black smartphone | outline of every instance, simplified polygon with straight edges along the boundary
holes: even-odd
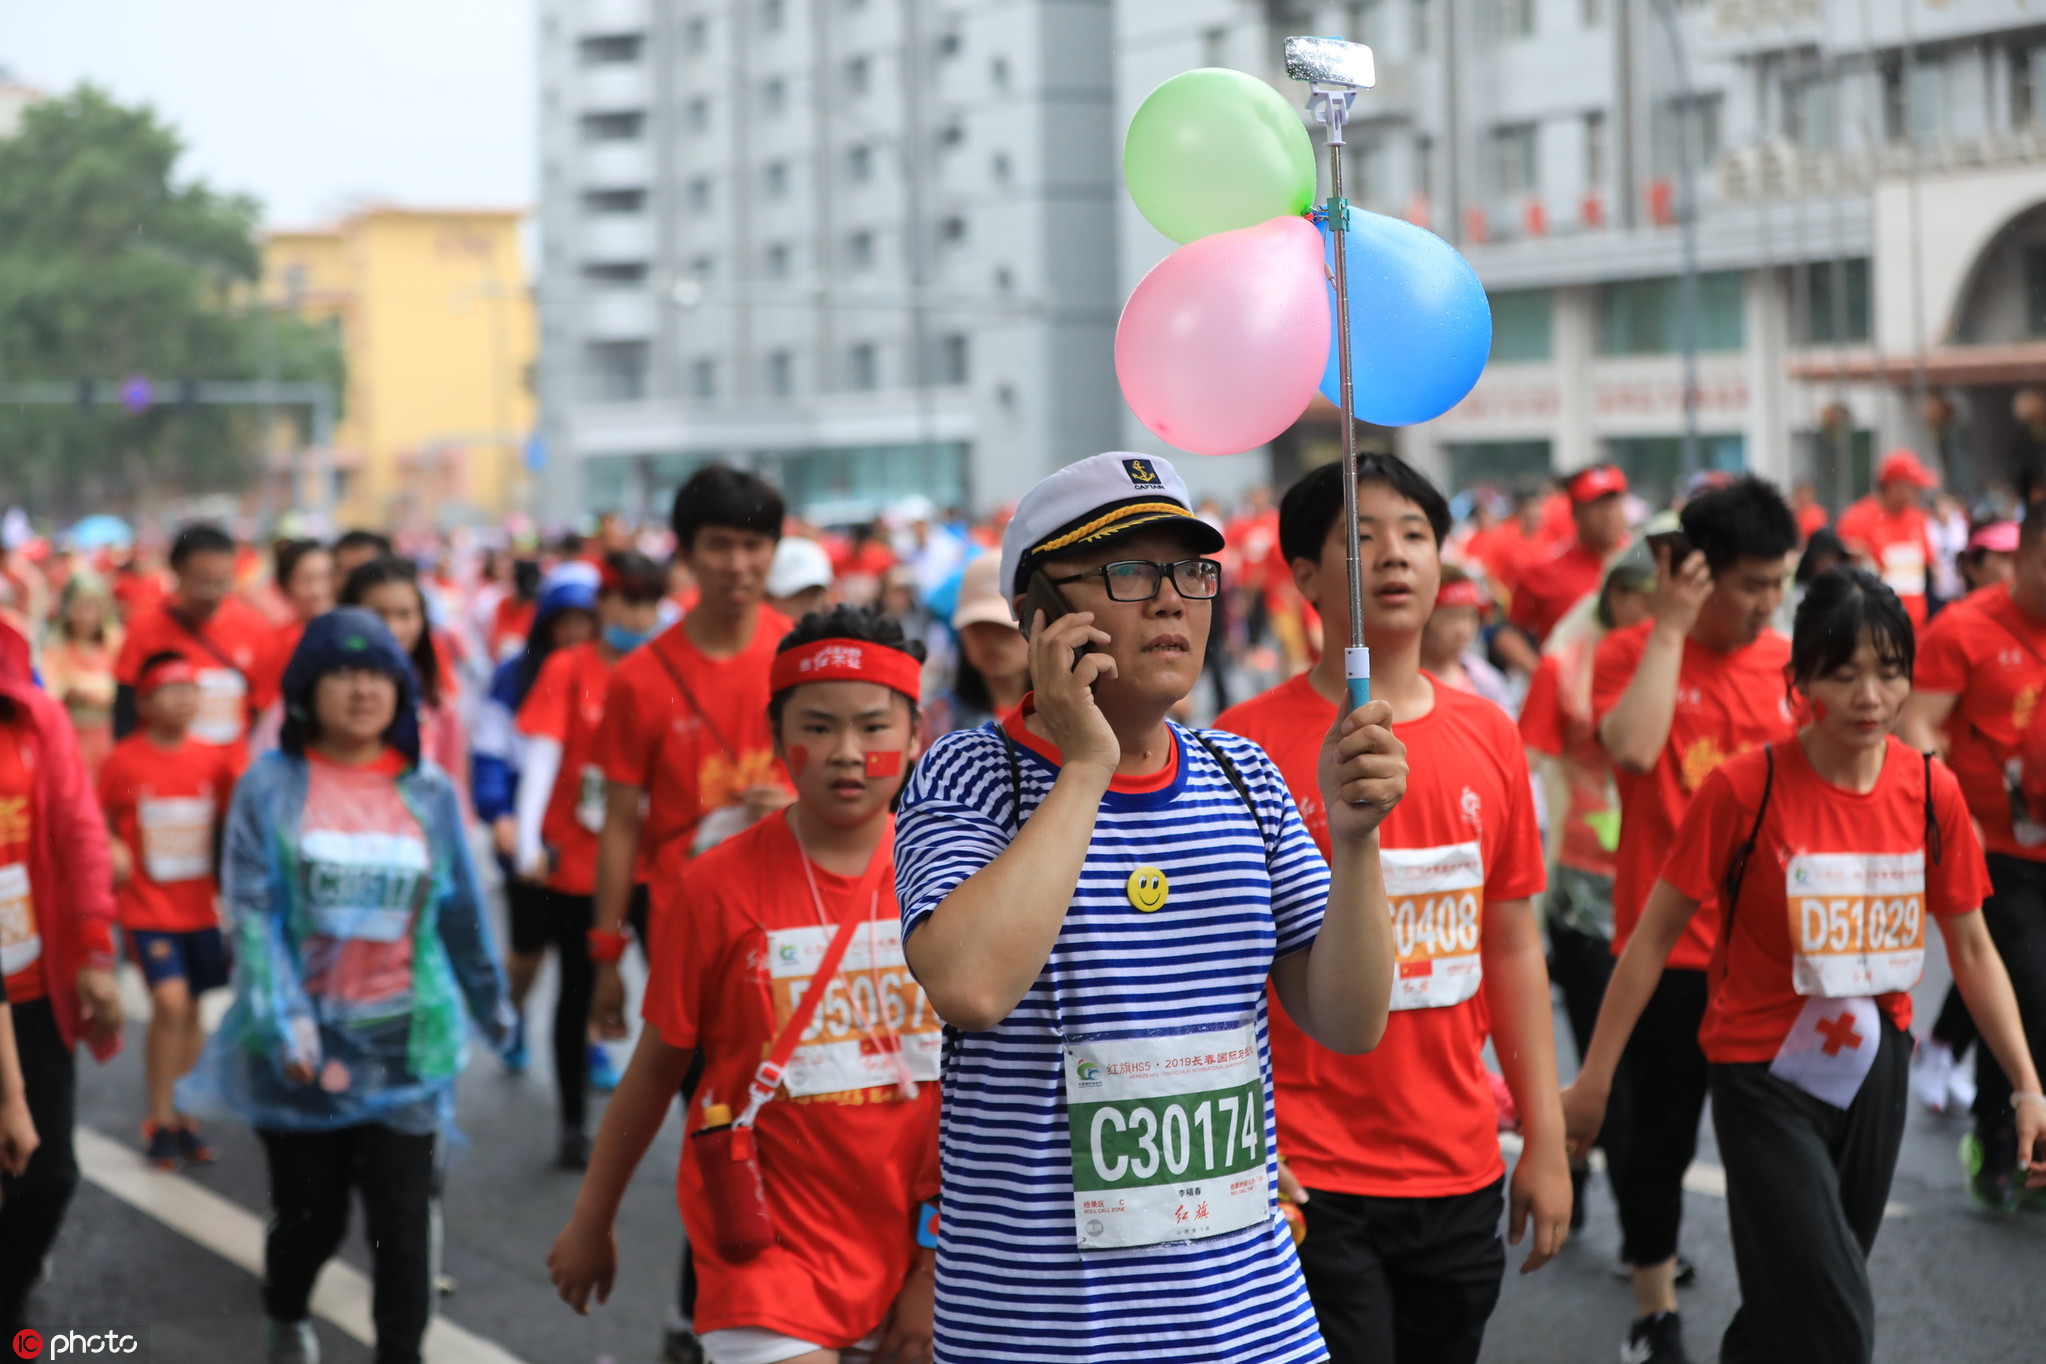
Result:
[[[1693,547],[1683,529],[1677,529],[1647,536],[1652,555],[1657,549],[1666,549],[1671,570],[1675,572],[1692,552]]]
[[[1022,624],[1024,633],[1028,634],[1037,612],[1043,611],[1046,625],[1071,612],[1071,607],[1045,573],[1040,570],[1032,573],[1026,585]],[[1094,647],[1090,641],[1083,641],[1074,651],[1074,664]]]

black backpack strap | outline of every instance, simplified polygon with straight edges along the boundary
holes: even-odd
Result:
[[[1764,747],[1766,768],[1765,783],[1755,817],[1747,839],[1739,846],[1730,860],[1722,884],[1725,922],[1720,930],[1723,935],[1730,930],[1735,907],[1743,884],[1749,860],[1757,846],[1759,834],[1773,791],[1774,767],[1773,744]]]
[[[1237,767],[1203,732],[1197,729],[1187,730],[1220,768],[1250,815],[1259,832],[1259,840],[1265,849],[1265,859],[1269,870],[1271,862],[1271,849],[1246,781]]]
[[[1937,865],[1942,861],[1943,841],[1934,806],[1932,790],[1931,764],[1934,756],[1930,751],[1923,753],[1924,775],[1924,842],[1931,865]]]
[[[1019,834],[1022,821],[1021,805],[1023,792],[1019,746],[998,719],[991,724],[1003,742],[1009,775],[1012,798],[1012,820],[1013,832]]]

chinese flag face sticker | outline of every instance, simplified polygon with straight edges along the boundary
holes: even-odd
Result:
[[[870,751],[865,754],[865,776],[870,779],[879,778],[892,778],[900,775],[903,750],[886,750],[884,751]]]

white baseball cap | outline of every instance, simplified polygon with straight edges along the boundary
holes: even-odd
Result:
[[[800,536],[785,536],[777,544],[765,585],[766,592],[772,597],[785,598],[815,587],[829,587],[834,579],[828,552],[817,541]]]
[[[1218,552],[1225,544],[1222,534],[1193,513],[1186,485],[1167,460],[1116,450],[1092,456],[1055,471],[1023,496],[1003,535],[1000,583],[1013,594],[1023,593],[1027,576],[1040,559],[1113,538],[1143,527],[1168,522],[1184,529],[1200,553]]]

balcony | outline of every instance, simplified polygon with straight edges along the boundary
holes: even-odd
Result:
[[[589,144],[579,150],[580,184],[590,188],[647,188],[652,182],[652,159],[648,143],[643,139],[636,140]]]
[[[618,62],[580,68],[576,73],[574,88],[579,111],[588,112],[643,110],[649,103],[649,79],[644,62]]]
[[[646,286],[609,286],[584,283],[579,294],[580,307],[578,319],[583,335],[592,340],[626,340],[651,339],[656,329],[656,298]]]
[[[606,261],[641,261],[650,259],[653,253],[652,219],[646,214],[605,214],[584,218],[579,235],[580,252],[586,259]]]
[[[577,17],[581,31],[590,34],[645,31],[650,25],[650,0],[580,0]]]

